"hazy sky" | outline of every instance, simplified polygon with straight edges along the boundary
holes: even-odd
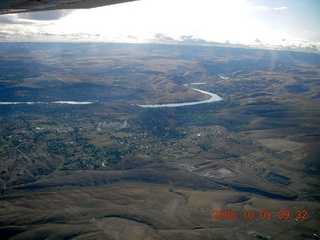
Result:
[[[79,41],[118,41],[141,42],[160,39],[164,40],[172,38],[176,40],[186,39],[182,36],[190,36],[208,41],[223,42],[227,41],[248,44],[258,43],[273,44],[282,44],[288,41],[304,41],[320,43],[320,0],[183,0],[140,0],[140,1],[121,4],[85,10],[68,10],[32,13],[4,15],[0,16],[0,41]]]

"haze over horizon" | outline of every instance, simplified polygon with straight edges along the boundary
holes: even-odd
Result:
[[[290,1],[286,0],[274,1],[258,0],[260,1],[244,0],[210,1],[206,0],[194,1],[170,0],[143,0],[127,3],[83,10],[61,10],[2,15],[0,19],[0,41],[68,41],[121,42],[142,43],[147,42],[176,43],[185,42],[199,44],[215,42],[219,43],[238,44],[257,47],[299,49],[319,51],[320,47],[320,34],[319,30],[320,18],[318,12],[320,8],[320,1],[315,0],[301,1]]]

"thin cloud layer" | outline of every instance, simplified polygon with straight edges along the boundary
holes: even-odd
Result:
[[[21,13],[18,15],[20,19],[24,19],[35,20],[43,21],[58,20],[64,17],[65,17],[74,11],[75,10],[50,10],[52,11],[35,12]]]
[[[251,9],[253,11],[278,11],[290,9],[287,7],[275,7],[259,6],[252,6]]]

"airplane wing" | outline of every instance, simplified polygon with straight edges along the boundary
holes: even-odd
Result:
[[[67,9],[84,9],[97,7],[127,2],[136,1],[137,0],[0,0],[0,14],[17,13],[25,12],[44,11],[48,10]]]

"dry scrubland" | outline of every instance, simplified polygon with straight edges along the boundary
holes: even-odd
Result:
[[[282,239],[289,239],[295,237],[303,232],[311,235],[317,227],[320,219],[319,212],[312,210],[318,207],[317,203],[305,201],[294,202],[290,201],[279,201],[228,190],[220,190],[203,192],[182,188],[163,186],[156,184],[132,183],[115,183],[115,184],[96,187],[81,187],[63,188],[52,190],[17,192],[3,197],[1,201],[2,207],[0,221],[2,225],[8,225],[1,228],[1,235],[7,237],[16,234],[12,239],[59,239],[63,238],[84,239],[184,239],[253,239],[258,235],[268,237],[280,235]],[[214,220],[210,218],[212,209],[221,210],[234,209],[241,218],[243,210],[252,210],[258,212],[267,208],[273,213],[273,219],[268,220],[256,219]],[[280,220],[276,217],[278,209],[290,209],[292,213],[297,209],[307,209],[309,213],[308,220],[297,222],[293,219],[287,220]]]
[[[0,236],[5,239],[198,239],[310,239],[319,230],[319,169],[320,144],[319,139],[320,58],[317,54],[293,52],[211,47],[145,44],[57,44],[1,43],[0,58],[0,102],[47,102],[49,104],[17,105],[0,105]],[[171,103],[203,100],[209,97],[182,85],[201,81],[197,88],[218,94],[224,100],[220,102],[184,107],[151,109],[139,107],[135,104]],[[234,210],[240,218],[244,211],[253,210],[257,217],[261,211],[270,210],[272,219],[211,219],[213,210]],[[92,105],[61,105],[48,102],[63,101],[93,101]],[[278,219],[278,210],[288,210],[291,214],[289,221]],[[295,221],[297,211],[307,211],[307,218]]]

